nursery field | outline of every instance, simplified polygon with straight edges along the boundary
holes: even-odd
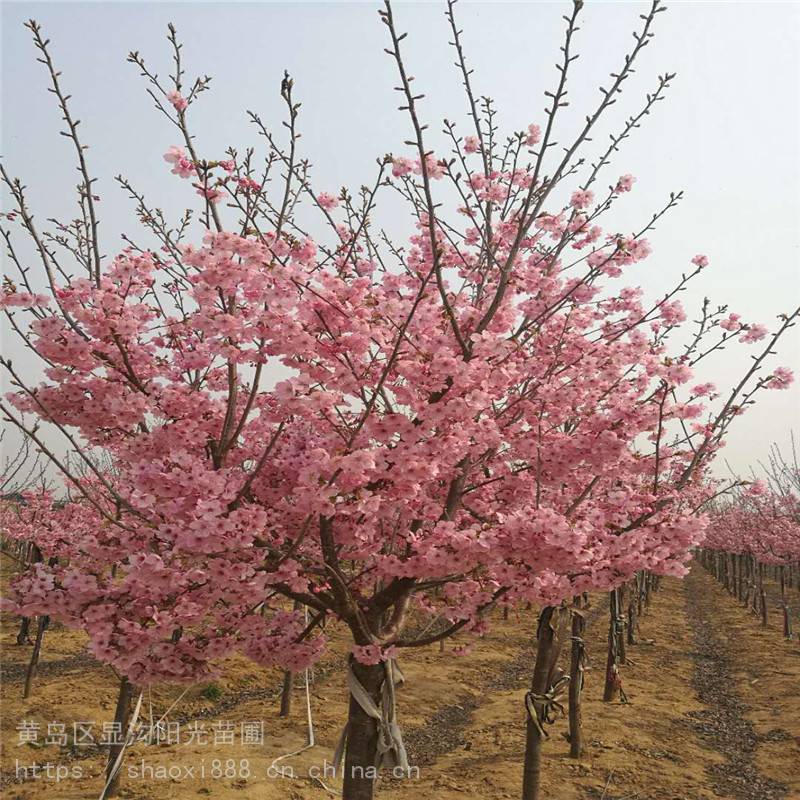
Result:
[[[796,90],[796,3],[679,3],[667,14],[666,2],[382,3],[8,3],[3,6],[4,132],[0,165],[0,314],[4,349],[0,357],[0,700],[0,790],[3,800],[456,800],[800,800],[800,442],[797,438],[797,207]]]
[[[687,580],[664,579],[638,623],[637,643],[627,648],[627,663],[620,667],[626,702],[602,703],[608,612],[607,596],[593,596],[586,612],[586,649],[590,658],[583,698],[585,755],[570,759],[564,718],[554,722],[544,746],[542,797],[563,800],[774,800],[800,797],[800,642],[782,637],[777,613],[766,628],[696,563]],[[282,675],[237,658],[224,661],[215,682],[187,687],[161,686],[143,695],[139,718],[147,725],[166,714],[161,726],[175,735],[171,742],[137,742],[126,751],[118,796],[132,800],[179,798],[253,798],[307,800],[337,795],[338,782],[325,774],[346,715],[344,636],[328,628],[335,645],[315,668],[309,694],[316,746],[275,762],[276,758],[304,747],[308,731],[304,677],[297,675],[289,719],[278,717]],[[503,618],[496,613],[489,634],[462,654],[454,654],[452,641],[441,651],[438,643],[403,653],[401,664],[406,680],[398,692],[398,714],[412,767],[406,779],[381,777],[376,793],[379,798],[514,798],[520,795],[525,713],[523,700],[532,670],[536,608]],[[21,699],[30,646],[15,645],[16,621],[4,614],[2,682],[2,789],[8,800],[97,798],[102,788],[107,749],[81,741],[88,725],[96,732],[113,719],[118,680],[111,670],[85,654],[83,635],[56,625],[46,633],[38,675],[30,699]]]

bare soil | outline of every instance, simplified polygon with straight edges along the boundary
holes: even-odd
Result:
[[[666,578],[640,623],[637,645],[628,647],[629,663],[621,668],[628,704],[601,702],[608,606],[605,597],[593,597],[585,639],[592,664],[586,680],[584,718],[587,752],[581,760],[570,759],[564,719],[552,726],[545,750],[543,798],[554,800],[791,800],[800,796],[800,642],[783,640],[777,612],[766,629],[697,566],[686,582]],[[344,636],[333,631],[333,652],[316,668],[310,694],[316,746],[273,764],[273,759],[304,747],[307,731],[304,679],[297,675],[290,719],[278,717],[279,671],[262,669],[242,658],[227,659],[214,683],[190,687],[160,686],[143,694],[141,717],[157,719],[177,701],[167,720],[180,726],[182,744],[134,744],[127,752],[119,796],[128,800],[210,799],[315,800],[336,796],[308,774],[313,766],[331,791],[339,784],[324,774],[345,719],[346,693],[342,666],[346,650]],[[525,714],[523,699],[532,666],[536,609],[493,620],[492,631],[464,656],[434,645],[403,654],[402,665],[407,681],[398,693],[399,715],[412,761],[420,770],[405,779],[382,777],[377,796],[386,800],[451,800],[466,797],[494,800],[519,797]],[[4,616],[2,687],[2,796],[11,800],[82,800],[99,797],[105,749],[72,740],[73,722],[92,722],[94,732],[113,718],[118,678],[84,653],[84,636],[57,626],[46,633],[41,666],[32,698],[22,701],[22,683],[30,646],[15,646],[16,621]],[[246,745],[239,739],[242,723],[263,722],[263,743]],[[66,744],[46,744],[48,725],[64,724]],[[37,742],[21,743],[21,730],[39,724]],[[207,740],[186,741],[191,726],[206,732]]]

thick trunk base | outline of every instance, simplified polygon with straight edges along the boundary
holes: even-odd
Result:
[[[114,721],[116,727],[120,732],[120,743],[112,744],[110,748],[105,773],[105,777],[107,785],[105,791],[102,796],[102,800],[106,800],[117,795],[122,771],[121,767],[112,775],[116,761],[123,748],[127,736],[131,710],[131,703],[135,687],[124,677],[120,683]]]
[[[290,716],[291,710],[294,681],[294,673],[288,670],[284,672],[281,696],[279,716],[284,718]]]
[[[537,633],[537,651],[531,685],[531,695],[543,696],[552,686],[557,674],[557,664],[561,646],[561,637],[559,627],[559,609],[552,607],[545,607],[540,614]],[[522,800],[538,800],[541,786],[541,762],[543,738],[540,727],[547,723],[540,720],[538,725],[531,719],[530,709],[526,727],[526,745],[523,769],[523,779]],[[533,703],[538,718],[540,718],[540,706]]]
[[[570,758],[580,758],[583,753],[583,741],[581,703],[581,695],[583,686],[584,666],[584,650],[583,635],[586,621],[581,613],[573,613],[572,622],[572,640],[569,693],[569,726]]]
[[[375,766],[378,738],[378,731],[376,723],[361,707],[357,700],[351,695],[349,701],[348,723],[342,794],[343,800],[373,800],[375,780],[378,774]],[[353,660],[350,665],[355,676],[372,698],[377,706],[380,702],[380,691],[384,676],[383,664],[365,665]]]
[[[20,626],[16,638],[16,644],[20,646],[29,644],[33,644],[30,638],[30,627],[31,619],[28,617],[22,617],[20,620]]]

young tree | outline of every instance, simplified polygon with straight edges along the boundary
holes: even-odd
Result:
[[[46,481],[39,454],[32,450],[27,439],[23,439],[13,454],[5,456],[0,479],[0,551],[15,563],[17,570],[23,571],[41,558],[41,554],[32,542],[21,538],[13,538],[8,535],[2,521],[8,512],[19,508],[25,501],[23,493],[34,486],[46,487]],[[17,645],[33,644],[30,638],[31,618],[23,616],[20,620],[20,625],[16,640]],[[4,441],[6,431],[0,431],[0,447]]]
[[[787,470],[771,472],[769,483],[759,478],[726,502],[716,505],[704,544],[705,564],[713,570],[716,577],[747,603],[752,596],[753,608],[759,612],[764,627],[768,620],[768,606],[764,581],[765,568],[776,568],[780,585],[784,635],[788,638],[792,636],[790,612],[786,594],[786,570],[800,563],[800,500],[792,481],[792,473]]]

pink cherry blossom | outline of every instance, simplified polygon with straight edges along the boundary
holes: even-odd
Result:
[[[167,98],[176,110],[180,112],[185,110],[188,106],[188,100],[181,95],[176,89],[167,93]]]
[[[630,192],[635,181],[635,177],[629,174],[625,174],[619,178],[615,187],[615,192],[620,193]]]
[[[788,389],[790,385],[794,382],[794,373],[789,367],[779,367],[774,370],[767,383],[768,388],[781,390]]]
[[[740,337],[740,341],[744,343],[753,343],[762,340],[768,333],[768,329],[764,326],[760,324],[754,324],[749,326],[745,333]]]
[[[210,202],[216,204],[224,197],[224,192],[221,188],[209,186],[209,187],[198,185],[196,188],[197,193],[201,196],[205,198]],[[246,190],[250,190],[251,186],[251,182],[247,182],[244,187]],[[258,187],[258,184],[253,184],[253,186]]]
[[[731,313],[729,316],[722,320],[719,324],[722,329],[729,332],[734,332],[739,330],[742,326],[740,314]]]
[[[541,129],[539,125],[533,123],[528,125],[526,138],[525,139],[525,144],[529,147],[533,147],[541,141]]]
[[[393,160],[393,165],[392,174],[396,177],[400,177],[411,173],[414,168],[414,164],[411,159],[399,157]]]
[[[190,177],[196,172],[196,168],[187,155],[184,149],[178,146],[172,146],[163,156],[164,160],[173,165],[171,172],[182,178],[186,178]]]
[[[594,199],[594,193],[590,190],[579,190],[572,193],[570,200],[570,205],[577,209],[582,209],[591,205]]]
[[[331,210],[335,208],[340,204],[336,196],[323,192],[317,195],[317,201],[321,207],[327,210]]]
[[[477,136],[467,136],[464,140],[464,151],[469,154],[473,153],[478,152],[480,145],[479,140]]]

